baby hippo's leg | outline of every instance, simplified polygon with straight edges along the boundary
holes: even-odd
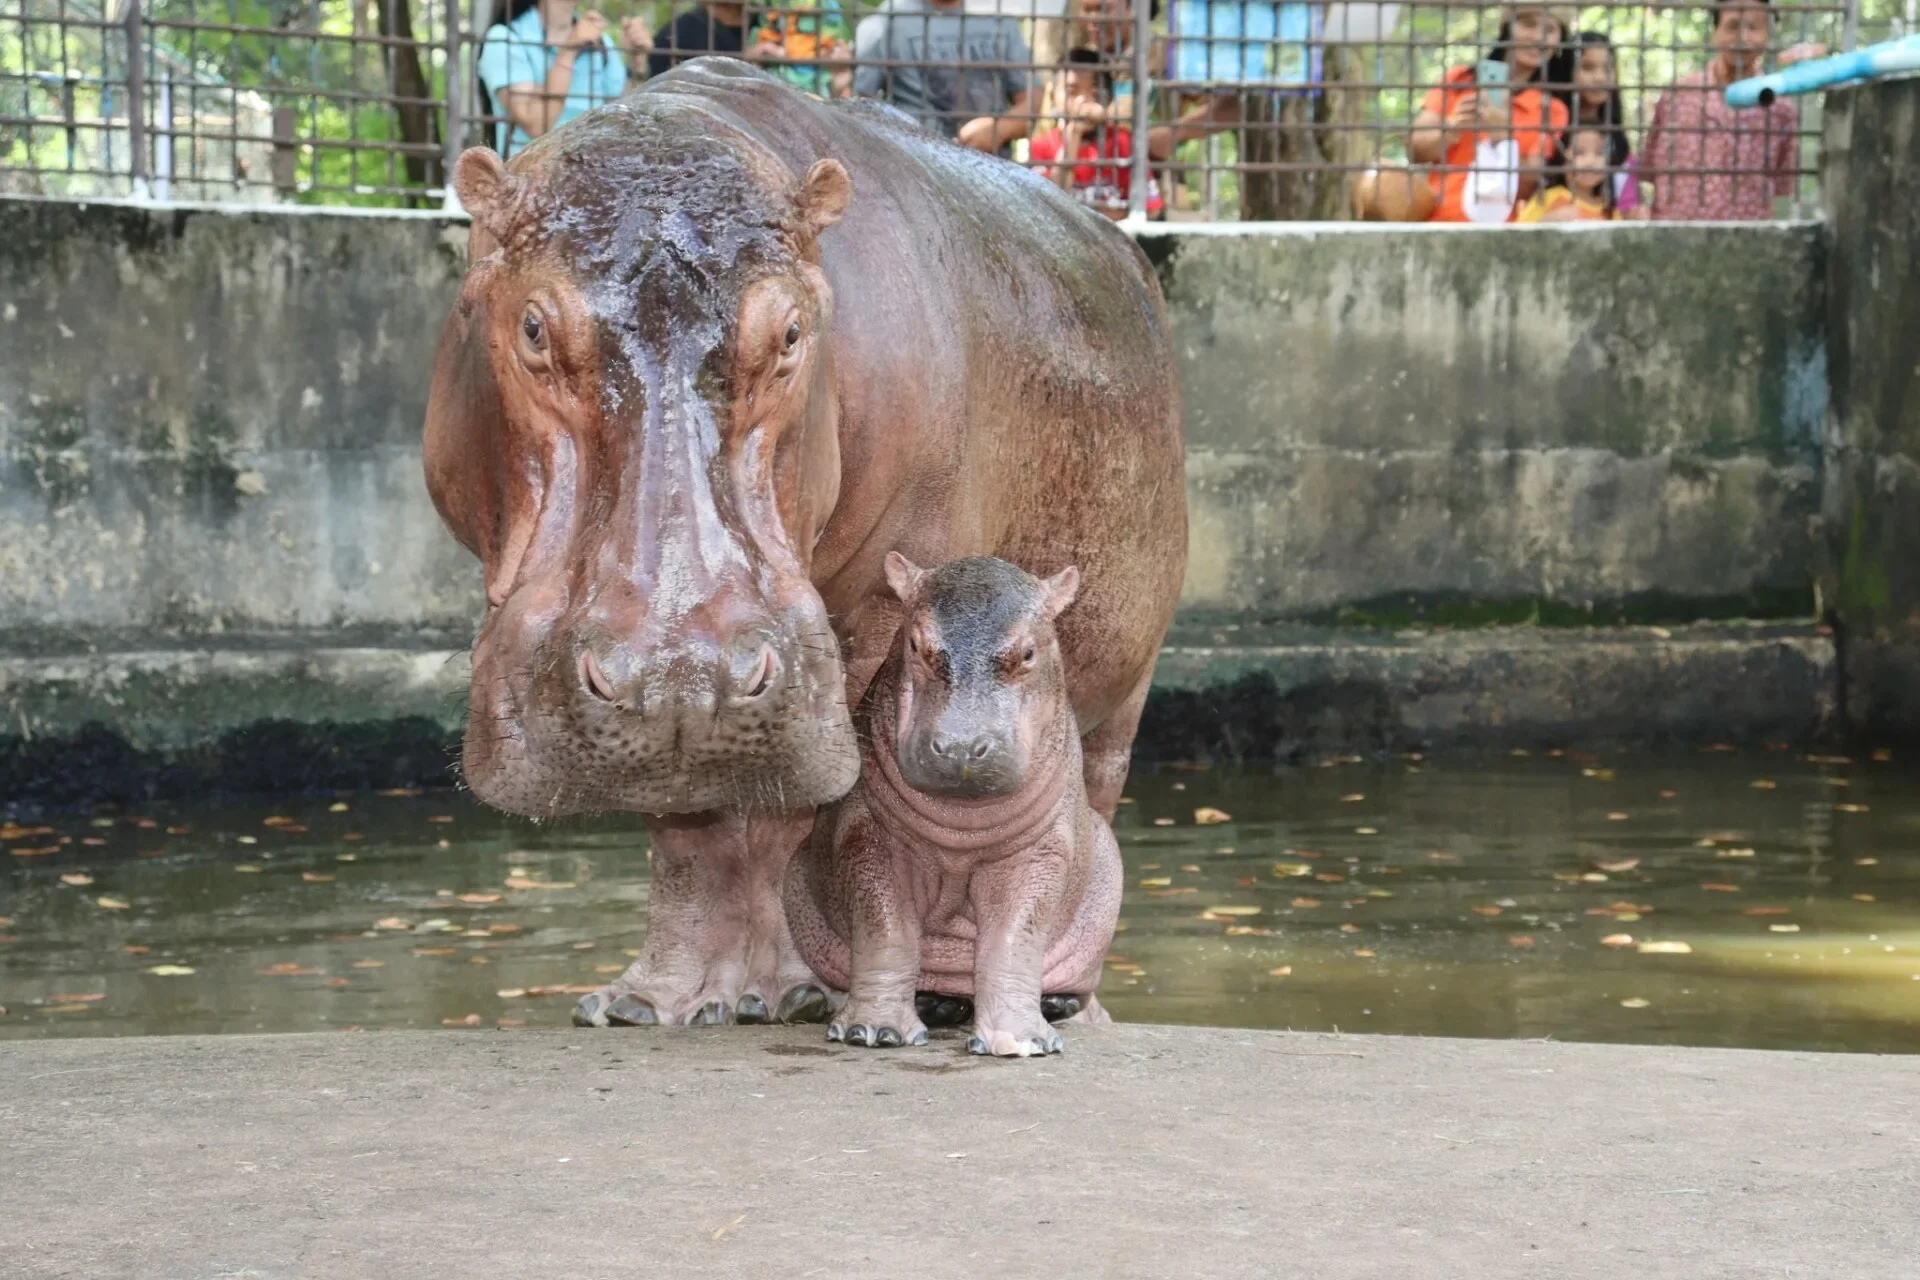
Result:
[[[902,864],[892,848],[863,820],[845,826],[835,860],[838,888],[846,907],[850,968],[850,996],[828,1025],[827,1039],[871,1048],[927,1044],[928,1032],[915,1010],[915,995],[921,970],[921,923],[906,885],[901,880]]]
[[[1064,884],[1065,859],[1058,851],[1042,849],[1031,855],[1010,858],[975,871],[971,889],[977,925],[975,968],[975,1026],[968,1047],[972,1053],[1025,1057],[1061,1052],[1062,1040],[1042,1012],[1042,989],[1047,947]]]

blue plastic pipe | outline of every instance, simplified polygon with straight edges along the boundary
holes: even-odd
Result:
[[[1797,95],[1853,81],[1920,70],[1920,34],[1907,37],[1816,60],[1799,63],[1775,73],[1734,82],[1725,89],[1725,101],[1732,107],[1769,106],[1777,97]]]

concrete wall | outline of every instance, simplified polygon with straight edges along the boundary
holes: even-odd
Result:
[[[1148,237],[1173,310],[1188,416],[1194,537],[1188,605],[1288,616],[1398,599],[1537,600],[1575,604],[1660,599],[1741,612],[1810,611],[1811,518],[1818,510],[1819,437],[1827,399],[1823,241],[1816,223],[1753,227],[1515,228],[1489,231],[1352,227],[1233,230]]]
[[[1834,354],[1833,411],[1826,470],[1825,510],[1828,547],[1822,582],[1839,618],[1847,653],[1846,716],[1856,729],[1880,734],[1920,732],[1920,541],[1920,79],[1849,88],[1829,95],[1825,121],[1828,216],[1833,235],[1830,342]]]
[[[1586,605],[1653,598],[1670,614],[1809,612],[1810,518],[1818,510],[1818,431],[1826,406],[1822,239],[1812,224],[1761,227],[1471,230],[1275,227],[1148,236],[1172,306],[1187,398],[1194,539],[1186,603],[1195,612],[1309,616],[1353,606],[1415,608],[1435,600]],[[0,200],[0,636],[12,651],[240,634],[360,639],[464,632],[479,614],[478,573],[440,526],[420,484],[418,438],[434,341],[463,267],[464,232],[437,216],[211,211]]]

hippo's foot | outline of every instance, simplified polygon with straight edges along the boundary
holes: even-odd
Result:
[[[710,1026],[824,1022],[830,1014],[831,1001],[825,988],[805,973],[775,976],[763,982],[726,981],[733,976],[725,971],[710,975],[708,981],[689,993],[658,981],[650,981],[642,960],[613,983],[580,997],[572,1013],[572,1024],[583,1027]]]
[[[928,1031],[911,1003],[850,998],[827,1026],[827,1040],[857,1046],[878,1048],[925,1045],[928,1041]]]
[[[973,1054],[1007,1057],[1043,1056],[1063,1052],[1062,1037],[1043,1019],[1036,1016],[1028,1020],[1019,1020],[1008,1026],[997,1027],[984,1021],[977,1022],[967,1045],[968,1051]]]
[[[916,1011],[923,1022],[930,1028],[949,1028],[965,1025],[973,1019],[973,1003],[969,997],[920,990],[915,997]],[[1085,998],[1071,993],[1057,993],[1043,996],[1041,1002],[1042,1015],[1048,1023],[1110,1021],[1091,995]],[[1091,1015],[1086,1014],[1089,1008],[1095,1012]]]
[[[1062,1009],[1064,1016],[1056,1018],[1048,1006],[1056,997],[1043,997],[1042,1006],[1050,1022],[1065,1023],[1078,1027],[1093,1026],[1107,1026],[1112,1024],[1112,1017],[1092,992],[1083,996],[1063,996],[1058,999],[1072,1006],[1071,1012]]]

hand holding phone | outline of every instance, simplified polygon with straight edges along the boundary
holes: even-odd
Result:
[[[1480,101],[1489,109],[1502,115],[1507,112],[1509,99],[1509,70],[1507,62],[1491,59],[1482,59],[1475,66],[1475,81],[1479,88]]]

